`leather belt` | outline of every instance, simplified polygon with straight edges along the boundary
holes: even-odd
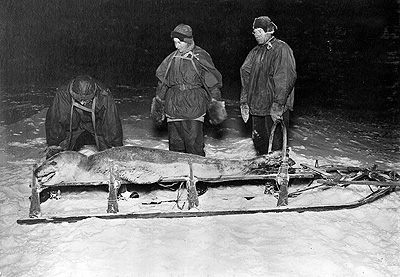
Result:
[[[182,91],[192,89],[202,87],[199,85],[192,85],[188,84],[190,85],[184,84],[176,84],[178,85],[174,85],[173,88],[177,88],[181,90]]]

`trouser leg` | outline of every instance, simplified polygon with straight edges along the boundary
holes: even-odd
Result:
[[[71,135],[71,137],[68,131],[67,136],[67,137],[65,141],[61,144],[65,144],[62,146],[67,150],[72,150],[77,151],[79,146],[78,144],[77,146],[77,142],[78,138],[86,131],[83,129],[76,129],[78,130],[73,130]],[[69,137],[70,136],[69,145],[67,145]]]
[[[104,136],[100,135],[97,136],[98,138],[99,145],[96,145],[95,135],[83,129],[78,129],[74,131],[73,132],[71,138],[70,144],[68,150],[79,151],[83,146],[88,145],[95,145],[98,149],[100,152],[109,148],[106,143]]]
[[[203,123],[204,122],[193,120],[185,120],[187,121],[182,121],[184,137],[186,153],[197,154],[195,155],[205,156],[204,147]]]
[[[204,147],[203,122],[192,120],[183,120],[185,121],[170,122],[168,123],[169,143],[169,150],[179,152],[189,153],[198,155],[205,156]]]
[[[258,155],[268,154],[269,138],[272,130],[273,121],[270,115],[265,116],[252,116],[253,131],[252,134],[253,143]],[[282,129],[280,124],[278,124],[274,133],[273,145],[272,146],[272,151],[277,151],[282,149],[283,141],[283,134]],[[289,124],[289,111],[286,111],[283,115],[283,120],[286,127],[288,128]]]
[[[99,145],[98,146],[99,149],[97,150],[101,151],[105,150],[109,148],[106,143],[104,136],[100,135],[97,136]],[[94,135],[93,138],[94,140]]]
[[[266,116],[252,116],[252,138],[255,149],[257,153],[257,155],[260,155],[267,154],[268,150],[268,141],[269,133],[267,132],[266,123]]]
[[[95,135],[86,130],[82,129],[78,129],[77,131],[74,131],[71,140],[70,149],[75,151],[79,151],[83,146],[88,145],[95,145],[98,150],[101,151],[108,149],[104,136],[100,135],[97,136],[99,144],[100,145],[96,145]]]
[[[180,120],[177,122],[169,122],[168,125],[168,129],[169,149],[170,151],[181,152],[185,152],[185,148],[182,131],[181,124]]]

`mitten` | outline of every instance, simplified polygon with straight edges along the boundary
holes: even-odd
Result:
[[[209,120],[212,125],[216,125],[220,124],[224,121],[225,121],[227,117],[227,113],[225,107],[225,101],[218,101],[214,99],[213,98],[209,104],[208,103],[207,109],[210,120]]]
[[[151,110],[151,117],[155,123],[159,126],[161,125],[165,118],[164,107],[164,101],[163,101],[157,96],[152,99]]]
[[[272,105],[270,113],[271,117],[274,122],[278,119],[282,119],[283,109],[284,109],[284,105],[281,105],[275,102]]]

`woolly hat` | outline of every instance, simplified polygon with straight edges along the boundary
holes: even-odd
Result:
[[[274,24],[268,16],[261,16],[256,18],[255,18],[253,22],[253,29],[261,28],[266,32],[270,32],[278,29],[278,28],[275,23]]]
[[[71,82],[70,87],[70,93],[73,98],[79,101],[88,100],[90,100],[94,98],[95,94],[95,84],[94,79],[87,75],[82,75],[77,77]]]
[[[175,28],[171,33],[171,38],[177,38],[181,41],[188,42],[186,43],[191,43],[193,42],[193,38],[192,29],[189,25],[183,24],[179,24],[179,25],[175,27]]]

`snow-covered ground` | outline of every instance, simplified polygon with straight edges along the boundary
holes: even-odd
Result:
[[[400,191],[398,190],[383,198],[355,209],[341,211],[218,216],[214,217],[171,219],[125,219],[105,220],[93,218],[73,223],[26,225],[17,225],[17,219],[27,217],[29,208],[30,184],[32,180],[32,165],[42,157],[45,144],[44,122],[45,108],[36,114],[10,125],[0,127],[0,276],[229,276],[400,276],[400,230],[399,221]],[[316,159],[321,166],[329,164],[366,167],[376,164],[379,169],[400,171],[399,148],[399,129],[395,126],[352,122],[328,113],[294,118],[289,135],[290,157],[298,164],[314,165]],[[228,101],[230,117],[224,126],[207,134],[206,141],[206,153],[208,157],[235,159],[251,158],[255,156],[250,136],[243,129],[236,102]],[[167,138],[165,133],[156,133],[152,127],[148,112],[149,98],[136,100],[118,100],[121,110],[124,132],[124,144],[167,149]],[[263,186],[225,187],[212,188],[199,198],[201,209],[212,208],[215,203],[238,208],[258,207],[277,203],[272,195],[263,195]],[[60,200],[50,199],[42,204],[43,214],[75,214],[106,211],[107,192],[99,190],[84,190],[63,193]],[[150,206],[140,205],[141,201],[149,200],[175,199],[177,191],[160,190],[158,194],[152,191],[138,198],[119,201],[121,211],[132,207],[155,210],[176,210],[175,202]],[[345,192],[334,189],[288,200],[290,205],[303,204],[328,203],[349,200],[364,193],[359,191]]]

